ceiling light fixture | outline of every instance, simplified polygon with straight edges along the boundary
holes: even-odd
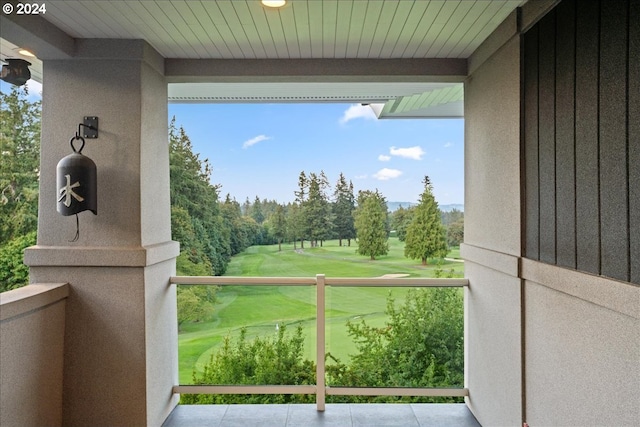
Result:
[[[35,54],[34,54],[28,50],[24,49],[19,49],[18,52],[19,54],[24,56],[29,57],[35,58]]]
[[[278,8],[282,7],[286,4],[286,0],[261,0],[261,2],[264,6],[272,8]]]

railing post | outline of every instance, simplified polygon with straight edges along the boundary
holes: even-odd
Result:
[[[326,391],[325,384],[325,274],[317,274],[316,277],[316,328],[317,333],[316,348],[317,352],[316,385],[317,389],[316,396],[317,411],[323,412],[325,409],[325,395]]]

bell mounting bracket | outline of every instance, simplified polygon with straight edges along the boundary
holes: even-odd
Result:
[[[94,116],[85,116],[83,119],[83,123],[79,124],[78,129],[78,135],[80,135],[81,127],[83,131],[81,137],[89,139],[94,139],[98,138],[98,117]]]

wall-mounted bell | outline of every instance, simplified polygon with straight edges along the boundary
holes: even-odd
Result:
[[[73,215],[86,210],[90,210],[97,215],[97,171],[95,163],[89,158],[81,153],[85,143],[84,138],[77,134],[70,141],[70,143],[73,153],[61,159],[57,165],[57,211],[61,214],[66,216]],[[77,151],[74,145],[74,141],[81,140],[81,146]]]

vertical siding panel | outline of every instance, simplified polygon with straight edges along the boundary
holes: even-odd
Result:
[[[598,115],[599,33],[599,9],[598,2],[580,2],[576,12],[576,103],[575,107],[576,155],[576,225],[577,269],[595,274],[600,274],[600,250],[599,183]]]
[[[629,261],[628,257],[629,239],[628,214],[628,189],[626,121],[627,115],[626,105],[627,93],[626,77],[628,4],[625,0],[601,2],[600,63],[600,173],[601,189],[600,193],[601,211],[601,274],[623,280],[629,280]]]
[[[531,259],[539,260],[539,189],[538,160],[538,28],[534,27],[525,34],[524,41],[524,129],[525,187],[525,256]]]
[[[539,22],[539,150],[540,202],[540,260],[552,264],[556,263],[556,209],[555,137],[555,11],[552,11]]]
[[[570,268],[576,269],[575,200],[575,168],[574,95],[575,61],[575,0],[565,0],[556,8],[556,106],[555,110],[556,136],[556,217],[557,231],[556,256],[558,265]]]
[[[640,285],[640,152],[640,24],[640,1],[632,1],[630,5],[629,24],[629,51],[628,74],[629,89],[628,108],[629,175],[630,251],[630,281]]]

